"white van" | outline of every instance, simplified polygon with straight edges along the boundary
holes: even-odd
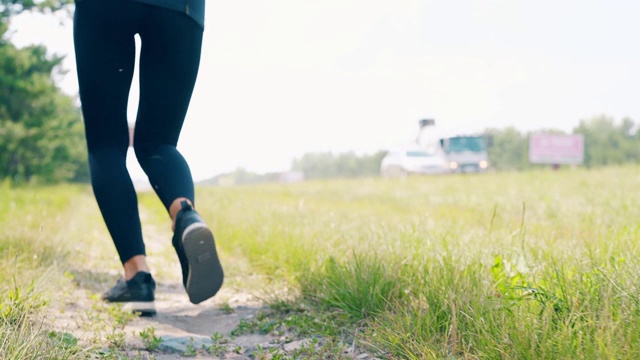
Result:
[[[412,174],[442,174],[450,172],[449,163],[443,153],[437,149],[430,151],[416,145],[390,150],[381,162],[381,175],[384,177],[405,177]]]

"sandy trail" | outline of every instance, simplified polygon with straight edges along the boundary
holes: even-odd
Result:
[[[105,253],[114,254],[113,245],[105,233],[96,230],[100,220],[87,221],[84,216],[72,216],[73,223],[67,224],[74,229],[72,236],[84,237],[88,241],[77,248],[89,259],[86,265],[69,271],[76,285],[70,292],[60,297],[59,303],[51,308],[50,316],[55,330],[71,333],[83,344],[101,344],[105,352],[117,355],[108,358],[135,359],[181,359],[186,357],[204,359],[257,359],[284,358],[308,358],[294,355],[304,351],[311,352],[327,343],[323,338],[301,338],[286,330],[263,334],[252,331],[237,331],[238,327],[253,321],[266,309],[264,299],[270,297],[278,289],[264,275],[252,273],[251,267],[241,255],[220,253],[225,273],[225,282],[219,293],[213,298],[198,305],[190,304],[181,282],[182,277],[179,263],[171,243],[171,230],[168,222],[156,220],[141,206],[141,217],[149,264],[157,283],[156,298],[157,316],[137,318],[129,321],[123,321],[124,325],[114,325],[123,314],[128,315],[120,310],[115,311],[98,299],[99,295],[113,285],[120,275],[118,259],[105,259]],[[372,359],[368,355],[359,352],[353,347],[345,346],[344,352],[341,346],[337,356],[321,358],[352,359]],[[149,346],[143,340],[140,333],[152,331],[158,340],[150,351]]]
[[[231,332],[238,327],[241,320],[251,321],[264,305],[255,295],[264,291],[264,281],[261,276],[248,273],[249,266],[243,258],[233,255],[225,256],[223,260],[226,276],[224,285],[215,297],[198,305],[190,304],[181,282],[181,270],[171,243],[171,231],[167,223],[154,224],[148,212],[141,206],[141,216],[149,264],[157,283],[156,298],[157,316],[136,318],[118,329],[124,336],[124,341],[120,342],[123,358],[179,359],[187,355],[208,359],[229,358],[246,359],[259,346],[266,347],[273,346],[280,338],[266,334],[249,334],[231,337]],[[96,297],[114,284],[120,274],[115,268],[96,269],[94,265],[91,269],[81,268],[69,270],[77,286],[70,293],[62,294],[61,301],[49,311],[56,330],[71,333],[82,342],[92,343],[99,337],[112,336],[115,332],[106,323],[112,321],[113,315],[105,315],[106,306]],[[91,228],[91,224],[83,224],[84,216],[74,216],[78,223],[74,224],[74,236],[89,238],[96,244],[85,244],[84,255],[101,259],[105,251],[114,252],[109,238]],[[153,329],[156,337],[163,339],[150,355],[141,339],[140,332]],[[215,350],[215,355],[202,349],[223,342]],[[214,333],[222,337],[222,341],[211,340]],[[105,263],[103,259],[95,260],[97,264]]]

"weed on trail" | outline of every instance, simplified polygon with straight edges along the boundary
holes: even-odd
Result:
[[[161,343],[162,343],[162,339],[156,336],[154,327],[148,327],[139,332],[139,335],[142,341],[144,346],[147,350],[152,351],[156,350]]]
[[[84,349],[77,344],[77,340],[73,335],[66,333],[58,333],[47,330],[48,324],[40,316],[42,309],[47,305],[47,301],[38,293],[34,289],[33,282],[25,288],[15,287],[0,299],[0,358],[26,359],[47,358],[81,359],[86,354]]]

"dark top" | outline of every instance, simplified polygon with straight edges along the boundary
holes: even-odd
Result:
[[[205,4],[205,0],[134,0],[143,3],[159,6],[178,11],[182,12],[188,15],[194,19],[200,26],[204,27]]]

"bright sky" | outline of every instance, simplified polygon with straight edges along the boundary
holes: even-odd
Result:
[[[406,142],[417,134],[418,119],[433,117],[444,132],[469,132],[512,125],[522,130],[553,128],[570,131],[582,119],[607,113],[619,120],[626,115],[640,122],[640,21],[640,1],[633,0],[303,0],[208,0],[205,36],[200,74],[179,147],[189,162],[197,181],[239,167],[258,172],[289,170],[292,159],[310,151],[343,151],[372,152]],[[68,55],[63,67],[69,71],[59,83],[69,94],[77,94],[71,21],[27,15],[13,21],[13,40],[19,45],[44,42],[52,52]],[[130,114],[134,115],[137,90],[134,84]]]

